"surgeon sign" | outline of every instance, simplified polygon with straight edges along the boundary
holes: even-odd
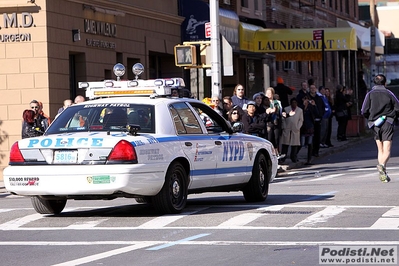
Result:
[[[245,148],[244,142],[240,141],[226,141],[228,142],[223,142],[223,156],[222,161],[239,161],[243,160],[244,156]]]

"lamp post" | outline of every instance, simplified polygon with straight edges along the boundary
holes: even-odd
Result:
[[[209,3],[210,14],[211,32],[211,49],[212,53],[211,66],[211,88],[212,96],[217,96],[221,99],[221,65],[220,44],[219,21],[219,0],[210,0]]]
[[[370,60],[371,80],[371,89],[374,85],[374,78],[376,74],[375,71],[376,66],[375,65],[375,47],[376,43],[375,30],[375,21],[376,23],[375,14],[375,0],[370,0],[370,16],[371,20],[370,33]]]

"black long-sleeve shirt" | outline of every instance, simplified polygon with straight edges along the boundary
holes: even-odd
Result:
[[[391,123],[396,119],[399,113],[399,102],[397,98],[391,91],[387,89],[383,86],[379,85],[380,86],[374,86],[372,90],[366,94],[366,96],[362,106],[361,112],[364,117],[368,119],[368,121],[372,122],[376,120],[382,116],[386,116],[388,121]]]

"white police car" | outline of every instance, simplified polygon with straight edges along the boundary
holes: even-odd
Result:
[[[215,191],[242,191],[247,202],[263,201],[268,197],[269,184],[276,175],[278,163],[271,144],[266,140],[254,136],[238,133],[230,124],[211,108],[200,101],[194,99],[168,96],[173,88],[183,87],[185,83],[180,78],[166,79],[121,81],[117,81],[85,82],[78,84],[86,89],[86,96],[93,100],[72,106],[64,110],[53,122],[43,136],[19,140],[11,148],[9,166],[4,169],[4,181],[7,190],[16,195],[31,196],[32,204],[37,212],[43,214],[58,214],[63,210],[68,199],[113,199],[119,197],[135,198],[139,202],[151,202],[160,213],[178,213],[185,207],[188,194]],[[142,68],[141,64],[132,68],[139,72]]]

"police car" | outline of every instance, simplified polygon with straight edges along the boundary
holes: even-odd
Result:
[[[18,140],[11,148],[9,165],[4,170],[4,180],[7,191],[17,195],[30,196],[34,209],[40,214],[56,214],[61,213],[69,199],[85,200],[100,199],[114,199],[119,197],[134,198],[139,202],[151,203],[160,213],[178,213],[184,209],[189,193],[241,191],[248,202],[266,201],[270,185],[277,172],[277,157],[270,142],[259,137],[238,133],[240,124],[234,127],[207,105],[198,100],[184,97],[170,97],[172,90],[184,88],[184,81],[179,78],[148,80],[138,79],[138,75],[144,70],[141,64],[132,67],[136,75],[136,80],[121,81],[119,77],[124,74],[124,67],[120,65],[113,67],[118,79],[95,82],[80,82],[79,86],[86,89],[86,95],[90,100],[67,108],[54,120],[43,136]]]

